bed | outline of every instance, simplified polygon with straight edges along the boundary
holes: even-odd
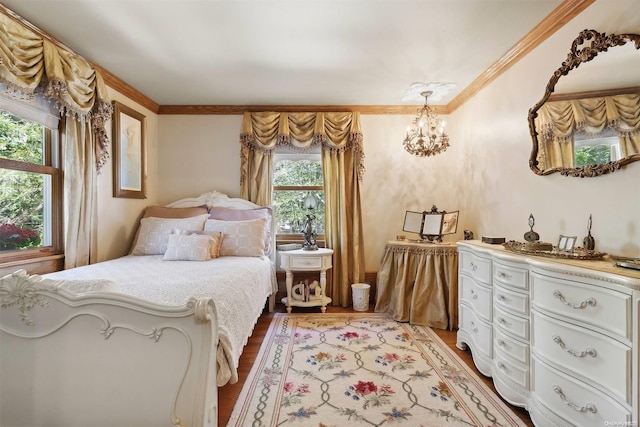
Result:
[[[41,276],[20,271],[0,279],[0,426],[217,426],[217,387],[237,381],[237,366],[243,348],[267,302],[272,311],[276,292],[274,236],[270,210],[244,200],[214,192],[145,211],[130,254],[117,259]],[[218,257],[211,258],[217,243]],[[201,247],[209,235],[205,253]],[[185,231],[173,224],[190,228]]]

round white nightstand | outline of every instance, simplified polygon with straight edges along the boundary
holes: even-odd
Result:
[[[321,248],[317,250],[305,250],[301,249],[289,251],[280,251],[281,266],[286,272],[286,282],[287,296],[281,300],[286,306],[289,313],[291,312],[293,306],[306,307],[320,306],[323,313],[326,311],[326,306],[333,300],[325,295],[326,279],[326,271],[332,267],[332,249]],[[295,298],[292,291],[293,287],[293,271],[320,271],[320,294],[316,293],[307,300]]]

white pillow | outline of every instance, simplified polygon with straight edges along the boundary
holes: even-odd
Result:
[[[210,247],[214,239],[208,235],[190,234],[192,235],[176,234],[171,234],[169,237],[166,251],[162,260],[175,261],[181,260],[184,261],[206,261],[211,259]]]
[[[140,225],[139,232],[135,247],[132,252],[133,255],[160,255],[166,252],[168,241],[173,229],[187,230],[192,231],[202,231],[205,222],[209,214],[203,214],[192,217],[175,219],[177,218],[163,218],[149,217],[140,219]]]
[[[252,220],[238,221],[230,221],[210,219],[205,222],[204,230],[222,232],[224,236],[220,251],[220,256],[261,256],[265,255],[265,245],[268,239],[268,222],[266,218],[261,218]]]

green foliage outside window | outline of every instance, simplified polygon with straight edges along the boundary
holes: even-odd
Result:
[[[606,163],[611,161],[611,145],[596,145],[594,146],[589,146],[577,147],[575,150],[575,163],[576,167],[582,167],[580,166]]]
[[[0,225],[7,234],[9,230],[23,230],[18,233],[12,233],[13,240],[0,249],[12,249],[39,246],[43,230],[44,196],[46,181],[50,178],[41,174],[24,171],[0,168]],[[44,159],[43,146],[43,127],[39,124],[22,119],[0,110],[0,158],[42,165]],[[39,237],[33,237],[29,230],[35,231]],[[18,236],[23,236],[18,243]]]
[[[316,217],[316,223],[315,230],[318,235],[325,234],[325,210],[324,191],[311,188],[323,186],[322,162],[318,160],[281,160],[274,162],[274,187],[273,202],[276,214],[276,234],[301,234],[306,220],[307,211],[304,207],[304,199],[310,194],[316,198],[318,205],[313,212]],[[287,187],[287,189],[280,189],[276,187]],[[302,187],[293,189],[290,187]]]

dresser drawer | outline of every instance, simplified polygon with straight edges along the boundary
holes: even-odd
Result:
[[[567,280],[545,276],[533,271],[531,275],[532,293],[532,305],[543,311],[551,312],[595,326],[612,332],[630,340],[631,318],[631,295],[597,286],[583,284]]]
[[[527,293],[514,292],[496,283],[494,287],[494,295],[495,303],[502,308],[522,316],[529,316],[529,298]]]
[[[528,365],[526,366],[509,361],[509,359],[504,357],[501,353],[496,353],[494,356],[494,363],[499,375],[507,378],[521,387],[526,390],[529,389],[529,374]]]
[[[460,295],[460,302],[465,301],[476,311],[477,315],[485,320],[490,322],[492,318],[492,289],[484,286],[477,285],[473,279],[467,276],[462,275],[459,279]]]
[[[476,317],[475,313],[466,305],[462,304],[459,308],[459,328],[465,330],[473,339],[476,349],[489,357],[492,357],[492,336],[493,338],[491,325],[484,322]]]
[[[501,331],[501,328],[494,328],[494,349],[496,353],[501,353],[519,363],[528,366],[530,357],[530,346],[517,340]]]
[[[604,394],[584,383],[564,373],[549,366],[534,356],[532,360],[532,384],[535,398],[553,412],[567,420],[574,426],[587,427],[597,427],[619,425],[631,425],[631,414],[629,409]]]
[[[493,269],[493,274],[494,280],[506,286],[518,288],[525,290],[529,288],[528,283],[528,270],[514,267],[495,261],[494,260]]]
[[[488,259],[480,257],[468,251],[460,251],[459,256],[459,263],[461,272],[469,275],[479,282],[487,285],[491,285],[491,261]]]
[[[493,322],[495,327],[515,337],[528,341],[529,339],[529,319],[514,315],[503,310],[496,306],[494,309],[494,320]]]
[[[534,311],[532,319],[533,325],[532,345],[536,353],[567,371],[572,371],[594,383],[608,389],[610,393],[624,401],[631,402],[632,374],[631,364],[632,356],[632,349],[616,340],[605,336],[597,332],[549,317]]]

